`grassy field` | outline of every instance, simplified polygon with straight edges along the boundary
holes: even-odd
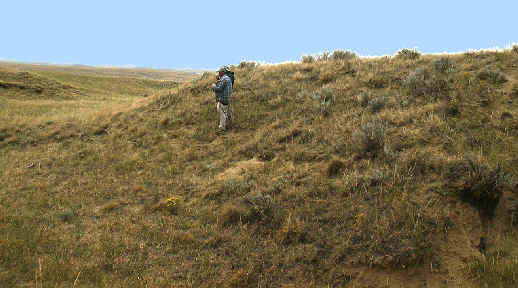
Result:
[[[118,73],[119,77],[105,76],[105,68],[99,68],[97,72],[94,68],[88,68],[90,72],[84,73],[82,69],[88,69],[63,66],[48,66],[28,64],[0,64],[0,105],[2,113],[0,117],[0,122],[11,125],[18,125],[22,123],[31,123],[70,119],[80,120],[102,111],[107,112],[116,112],[129,107],[139,101],[146,101],[152,98],[154,94],[176,87],[178,83],[194,79],[199,76],[177,71],[178,77],[174,77],[174,71],[169,71],[160,77],[161,70],[149,75],[154,75],[159,79],[165,78],[176,79],[158,81],[141,78],[133,78],[132,70],[127,69],[127,74]]]
[[[215,75],[207,73],[191,81],[161,81],[47,69],[36,70],[0,66],[0,282],[6,287],[516,287],[518,283],[518,202],[516,186],[518,157],[518,49],[497,52],[483,51],[452,55],[423,55],[404,49],[396,56],[363,60],[343,51],[303,58],[300,64],[258,65],[244,62],[233,68],[237,76],[233,96],[233,129],[218,136],[214,94],[208,89]],[[488,239],[487,249],[477,248],[481,237]]]
[[[162,69],[134,68],[112,67],[95,67],[83,65],[57,65],[35,64],[23,63],[0,61],[0,66],[4,67],[8,67],[22,71],[35,72],[61,72],[86,75],[101,76],[124,77],[154,80],[181,81],[189,81],[196,77],[198,74],[204,72],[195,70],[191,71],[170,70]]]

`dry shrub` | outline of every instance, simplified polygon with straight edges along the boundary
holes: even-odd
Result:
[[[272,219],[274,215],[273,199],[268,195],[258,192],[254,193],[250,193],[244,196],[244,202],[248,205],[249,211],[246,221],[250,222],[255,222]]]
[[[330,59],[331,60],[350,60],[355,59],[358,57],[355,53],[348,50],[344,51],[345,50],[336,50],[331,54]]]
[[[331,112],[332,108],[332,104],[334,103],[334,98],[333,91],[330,87],[326,86],[324,86],[312,93],[313,107],[314,109],[319,112],[324,116],[328,116]]]
[[[492,70],[491,68],[484,69],[486,70],[481,71],[476,74],[477,79],[484,81],[486,81],[491,84],[498,85],[502,84],[508,81],[507,76],[503,73],[499,71]]]
[[[274,217],[274,206],[273,199],[268,195],[258,192],[254,192],[246,195],[233,203],[228,203],[223,206],[221,213],[221,223],[225,226],[241,223],[255,223],[263,221],[271,221]]]
[[[462,200],[470,204],[474,207],[478,209],[482,218],[491,220],[495,216],[495,211],[498,205],[504,189],[511,186],[514,180],[508,174],[504,172],[500,166],[495,167],[491,167],[485,162],[470,155],[466,155],[464,159],[459,161],[454,161],[447,164],[445,176],[450,180],[449,184],[457,193]]]
[[[498,206],[502,193],[503,188],[502,173],[500,167],[494,168],[494,169],[483,166],[470,160],[469,162],[471,171],[470,175],[466,180],[460,192],[461,199],[469,203],[475,207],[478,208],[481,213],[491,219],[494,217],[496,208]]]
[[[435,74],[430,72],[427,68],[421,67],[410,73],[403,83],[403,87],[407,89],[412,96],[417,97],[422,97],[428,100],[435,100],[440,97],[446,95],[449,89],[447,80],[442,78]]]
[[[417,50],[415,47],[413,50],[411,50],[407,48],[402,48],[404,49],[399,50],[396,55],[397,58],[408,60],[412,60],[419,59],[421,55]]]
[[[369,102],[372,98],[372,94],[368,92],[364,91],[360,92],[356,97],[357,101],[360,106],[366,108]]]
[[[370,99],[367,104],[367,110],[373,113],[377,112],[384,108],[387,101],[385,96],[377,96]]]
[[[330,178],[335,177],[345,168],[345,164],[342,161],[338,160],[334,159],[336,160],[332,160],[328,165],[326,171],[327,176]]]
[[[325,62],[329,60],[330,59],[330,55],[331,55],[329,51],[323,51],[325,52],[318,53],[317,57],[317,61],[320,62]]]
[[[450,57],[441,57],[433,62],[434,68],[436,72],[441,73],[448,73],[454,71],[455,67]]]
[[[301,59],[301,62],[304,63],[314,63],[316,61],[314,56],[312,55],[303,55]]]
[[[241,69],[253,69],[259,66],[260,65],[256,62],[251,61],[249,62],[243,61],[239,63],[237,67]]]
[[[385,142],[386,134],[386,125],[380,120],[376,118],[372,118],[362,122],[357,130],[353,133],[352,138],[352,143],[353,151],[361,158],[374,158],[380,155],[383,151]]]

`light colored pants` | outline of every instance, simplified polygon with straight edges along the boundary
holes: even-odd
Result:
[[[222,103],[218,102],[217,103],[217,109],[219,113],[219,129],[226,130],[231,124],[231,111],[230,104],[228,105],[223,105]]]

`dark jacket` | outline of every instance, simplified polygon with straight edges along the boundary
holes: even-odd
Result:
[[[216,97],[216,101],[221,103],[225,105],[229,105],[231,103],[232,89],[232,83],[230,77],[226,75],[223,75],[216,83],[214,90]]]

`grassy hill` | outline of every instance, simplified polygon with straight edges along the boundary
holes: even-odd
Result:
[[[0,61],[0,66],[7,67],[23,71],[36,72],[63,72],[76,74],[100,76],[125,77],[155,80],[180,81],[187,81],[191,80],[197,76],[197,74],[204,71],[185,71],[161,69],[135,68],[113,67],[95,67],[83,65],[59,65],[37,64],[23,63]]]
[[[209,87],[215,76],[207,73],[198,79],[163,87],[164,82],[53,71],[23,72],[3,68],[0,81],[0,111],[0,236],[0,281],[8,287],[474,287],[515,287],[518,283],[517,212],[518,114],[518,50],[497,52],[483,51],[452,55],[418,55],[415,51],[403,50],[397,56],[363,60],[343,51],[317,57],[304,56],[302,63],[257,66],[248,62],[235,67],[236,79],[233,96],[234,128],[218,136],[214,97]],[[486,250],[478,247],[481,236],[489,240]]]
[[[151,99],[154,94],[176,87],[179,82],[183,82],[200,77],[195,75],[182,72],[169,71],[162,75],[162,71],[154,71],[158,79],[167,78],[176,79],[158,81],[141,78],[129,77],[133,74],[119,74],[119,77],[107,76],[103,72],[107,69],[89,67],[89,73],[85,73],[78,68],[74,69],[74,66],[49,66],[0,62],[0,111],[1,109],[0,121],[7,125],[53,121],[57,119],[63,120],[67,118],[79,119],[91,115],[93,111],[113,111],[117,112],[130,106],[137,101],[145,101]],[[176,72],[178,77],[174,76]]]

